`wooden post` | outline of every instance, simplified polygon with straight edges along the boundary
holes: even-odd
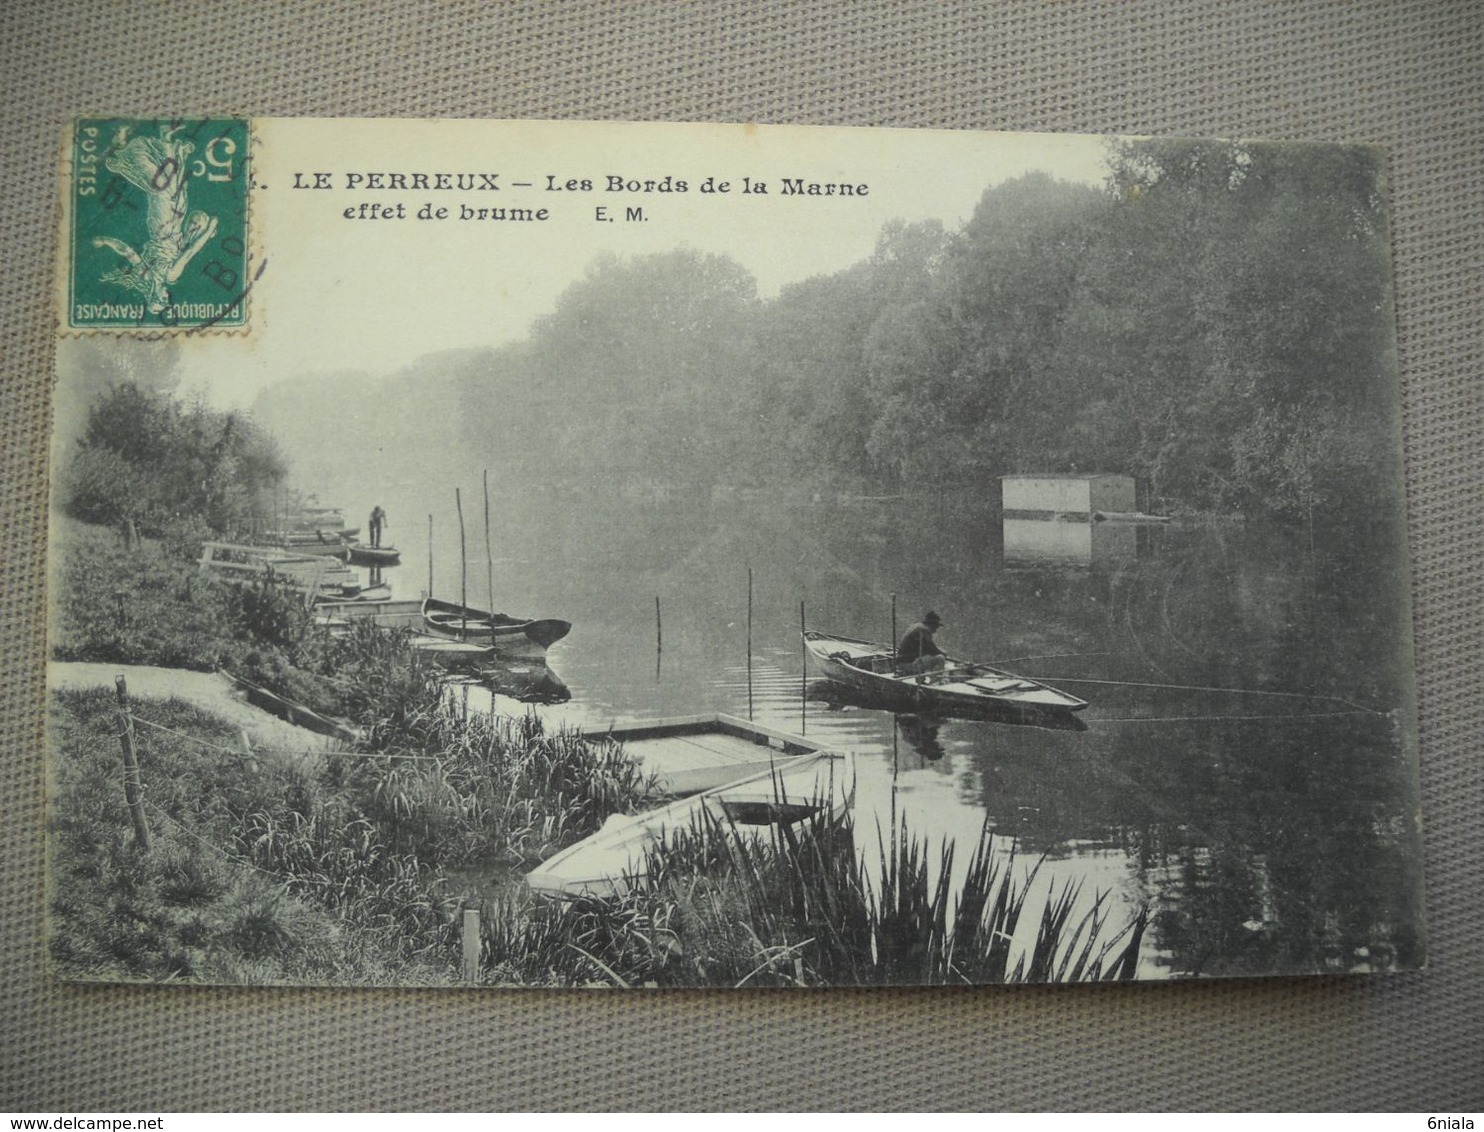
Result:
[[[747,659],[748,719],[752,720],[754,715],[753,700],[753,668],[752,663],[753,643],[752,639],[753,627],[753,571],[749,565],[747,572],[748,583],[747,596]]]
[[[897,623],[896,594],[893,590],[891,594],[891,635],[890,639],[891,661],[892,674],[897,674]]]
[[[485,468],[483,475],[484,501],[484,524],[487,566],[487,586],[488,608],[491,613],[497,608],[493,592],[493,573],[488,482],[488,470]]]
[[[799,619],[801,638],[801,734],[807,734],[807,659],[808,653],[806,636],[805,603],[801,598],[799,609]]]
[[[480,914],[478,909],[467,908],[463,911],[462,922],[462,977],[464,982],[474,984],[479,983],[481,946],[480,935]]]
[[[238,729],[238,745],[241,752],[244,767],[250,773],[257,773],[258,767],[251,745],[250,738],[246,729]]]
[[[465,528],[462,509],[460,489],[456,488],[456,507],[458,516],[460,536],[461,568],[461,640],[467,640],[467,562]]]
[[[127,626],[126,599],[126,592],[122,589],[114,591],[114,597],[116,605],[116,620],[117,626],[120,630],[124,630]]]
[[[151,849],[150,832],[144,817],[139,766],[136,757],[132,716],[130,711],[125,677],[121,675],[116,678],[116,689],[120,712],[120,735],[124,766],[124,790],[134,830],[136,843],[141,851],[147,852]]]
[[[662,631],[661,608],[660,597],[656,594],[655,601],[656,631],[656,648],[657,654],[662,653]]]
[[[428,518],[428,582],[426,596],[431,599],[434,595],[433,589],[433,516],[429,513]]]

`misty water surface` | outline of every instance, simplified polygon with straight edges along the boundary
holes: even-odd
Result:
[[[1421,945],[1418,823],[1402,742],[1407,723],[1398,606],[1363,595],[1402,593],[1403,568],[1387,551],[1396,533],[1375,527],[1192,521],[1161,527],[1004,526],[994,503],[981,499],[854,500],[681,494],[602,485],[506,495],[492,477],[493,605],[505,613],[567,617],[575,626],[548,658],[573,695],[549,717],[583,726],[720,711],[748,715],[748,568],[753,572],[751,709],[757,719],[850,746],[858,753],[857,831],[863,847],[895,820],[934,840],[954,839],[962,866],[985,819],[1022,869],[1045,857],[1037,889],[1081,882],[1085,904],[1104,891],[1119,925],[1145,904],[1152,912],[1141,977],[1367,970],[1414,963]],[[1081,733],[961,719],[901,718],[859,706],[830,710],[811,685],[807,705],[799,631],[801,601],[809,627],[884,641],[891,633],[894,593],[898,631],[930,606],[947,622],[938,639],[950,652],[1043,678],[1089,700]],[[381,493],[404,564],[390,573],[398,596],[418,596],[428,585],[428,513],[433,513],[433,574],[438,595],[486,602],[483,497],[477,473],[463,483],[467,577],[461,581],[458,525],[449,478],[407,479]],[[361,514],[374,500],[350,481],[338,498]],[[655,597],[660,598],[663,651],[657,655]],[[1264,697],[1209,689],[1248,689],[1290,693]]]

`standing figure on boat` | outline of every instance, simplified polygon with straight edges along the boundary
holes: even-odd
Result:
[[[901,674],[916,674],[939,671],[945,666],[946,656],[934,639],[934,634],[943,624],[936,611],[928,610],[920,621],[912,625],[903,636],[897,647],[897,671]]]
[[[120,131],[104,163],[106,168],[146,194],[146,240],[139,250],[112,236],[95,236],[93,246],[109,248],[123,259],[126,265],[101,275],[101,282],[118,284],[143,295],[150,313],[161,314],[170,302],[170,287],[176,283],[187,265],[214,235],[219,223],[200,210],[189,210],[186,160],[196,147],[189,141],[174,138],[183,126],[162,126],[159,138],[129,137],[126,129]]]
[[[379,504],[374,506],[369,518],[368,524],[370,545],[374,548],[380,547],[382,530],[384,525],[388,525],[386,521],[387,515]]]

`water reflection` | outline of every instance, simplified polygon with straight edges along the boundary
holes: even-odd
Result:
[[[572,697],[571,689],[549,665],[535,660],[498,661],[482,664],[477,670],[466,672],[454,677],[452,681],[480,687],[493,695],[504,696],[523,704],[555,705],[568,703]]]
[[[897,716],[897,724],[900,735],[910,748],[927,762],[937,762],[943,758],[946,752],[939,738],[939,732],[942,726],[942,720],[927,716],[907,714]]]
[[[1410,965],[1421,955],[1420,846],[1414,777],[1404,744],[1412,727],[1403,655],[1405,566],[1399,533],[1375,522],[1305,526],[1220,522],[1160,527],[1031,523],[1042,536],[1048,527],[1082,528],[1087,553],[1031,546],[979,500],[788,506],[753,499],[691,505],[626,499],[594,490],[592,497],[510,498],[495,514],[494,606],[569,618],[574,630],[550,652],[571,701],[546,710],[553,721],[588,727],[725,710],[775,726],[852,747],[858,754],[857,824],[869,842],[895,819],[967,850],[986,821],[1022,861],[1046,857],[1039,883],[1080,881],[1126,910],[1153,909],[1141,976],[1336,971]],[[902,609],[936,608],[945,615],[944,647],[1053,684],[1064,681],[1091,706],[1064,721],[928,716],[805,677],[798,618],[869,640],[889,637],[893,593]],[[460,586],[457,527],[442,522],[433,565],[441,593]],[[1279,690],[1294,700],[1155,688],[1151,685]],[[755,575],[753,657],[747,662],[747,568]],[[663,658],[656,653],[656,596],[663,597]],[[424,509],[421,495],[387,502],[413,515]],[[424,573],[415,561],[395,584]]]
[[[1003,554],[1006,565],[1029,565],[1044,564],[1108,570],[1137,559],[1137,527],[1123,524],[1007,518],[1003,520]]]
[[[1156,555],[1163,530],[1162,526],[1132,521],[1091,519],[1080,521],[1016,518],[1002,519],[1002,555],[1006,566],[1057,566],[1111,572]]]

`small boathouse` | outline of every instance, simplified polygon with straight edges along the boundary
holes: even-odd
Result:
[[[1095,514],[1137,512],[1136,485],[1133,477],[1119,474],[1096,473],[1092,474],[1026,474],[1001,477],[1003,516],[1007,519],[1057,520],[1075,522],[1090,522]]]

